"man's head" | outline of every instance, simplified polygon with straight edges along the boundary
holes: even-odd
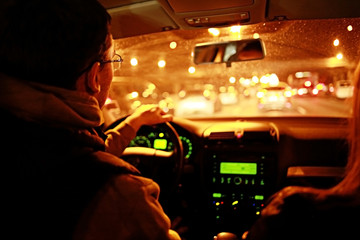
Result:
[[[77,80],[81,75],[90,70],[97,61],[108,60],[108,52],[111,45],[111,37],[109,32],[110,16],[102,6],[94,0],[2,0],[0,4],[0,72],[24,80],[37,82],[70,89],[75,89]]]

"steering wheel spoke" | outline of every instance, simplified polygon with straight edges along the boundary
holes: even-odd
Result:
[[[176,190],[176,188],[179,184],[183,169],[184,153],[181,139],[173,126],[169,122],[148,126],[142,126],[137,133],[137,137],[141,143],[147,145],[146,147],[138,146],[130,146],[125,149],[121,157],[126,161],[133,165],[146,177],[151,178],[159,184],[162,189],[163,195],[169,195]],[[143,136],[149,136],[154,134],[154,132],[158,132],[166,136],[167,144],[171,144],[171,149],[154,149]],[[125,118],[123,118],[116,121],[107,128],[108,129],[113,128],[122,122]]]
[[[152,148],[142,147],[127,147],[124,151],[122,155],[123,157],[134,156],[154,157],[159,158],[168,158],[173,157],[174,153],[174,151],[169,152]]]

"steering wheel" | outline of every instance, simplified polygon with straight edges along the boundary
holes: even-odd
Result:
[[[141,127],[137,133],[137,137],[146,135],[155,132],[161,132],[169,139],[168,144],[172,144],[172,151],[166,151],[153,148],[138,146],[126,148],[120,157],[136,167],[141,173],[144,176],[152,179],[159,184],[162,192],[162,198],[168,198],[176,189],[180,181],[182,170],[183,170],[184,154],[182,142],[176,130],[169,122],[149,126],[145,125]],[[105,129],[107,130],[113,128],[125,120],[126,117],[117,120]]]

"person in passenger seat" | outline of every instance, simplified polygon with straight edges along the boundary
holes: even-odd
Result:
[[[320,189],[307,187],[291,186],[284,188],[272,196],[269,202],[262,212],[261,216],[249,230],[243,234],[242,238],[249,240],[278,239],[304,240],[315,239],[358,239],[360,236],[359,230],[360,202],[360,62],[354,74],[354,90],[352,118],[350,120],[351,124],[349,142],[351,147],[347,165],[347,172],[343,180],[333,187],[328,189]]]
[[[115,54],[110,28],[110,16],[96,0],[1,0],[0,5],[0,107],[1,115],[0,122],[3,127],[1,148],[2,180],[2,200],[1,215],[3,235],[10,239],[82,239],[114,240],[119,239],[152,239],[157,240],[180,239],[178,234],[170,229],[171,223],[159,202],[159,186],[150,179],[142,177],[136,168],[112,154],[120,155],[126,143],[141,125],[169,121],[172,116],[166,115],[156,106],[149,106],[137,111],[103,139],[95,129],[102,125],[103,119],[101,108],[105,103],[113,76],[113,64],[121,62],[119,56]],[[121,140],[123,145],[116,147]]]

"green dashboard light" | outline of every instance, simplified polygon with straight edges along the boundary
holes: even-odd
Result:
[[[220,193],[214,193],[212,194],[213,198],[221,198],[222,196],[222,194]]]
[[[188,138],[184,136],[180,136],[179,138],[180,138],[183,144],[185,159],[189,159],[192,154],[193,147],[192,146],[192,142]]]
[[[154,148],[156,149],[165,150],[167,147],[167,140],[165,139],[155,139],[154,142]]]
[[[264,196],[262,195],[255,195],[254,199],[255,197],[255,200],[264,200]]]
[[[257,163],[236,162],[235,162],[221,162],[220,165],[220,174],[233,174],[252,175],[256,175],[257,173]]]

